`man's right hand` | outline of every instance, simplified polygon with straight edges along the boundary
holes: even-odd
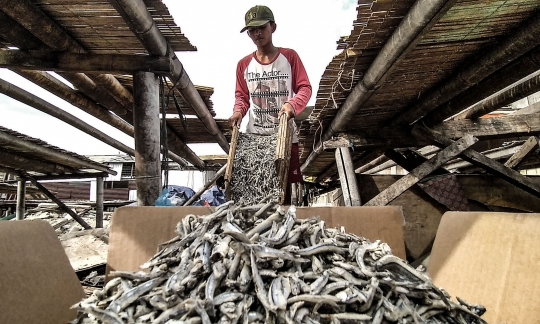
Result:
[[[239,112],[234,112],[232,116],[229,119],[229,124],[231,128],[235,127],[240,128],[241,123],[243,118],[241,113]]]

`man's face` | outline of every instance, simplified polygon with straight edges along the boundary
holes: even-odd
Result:
[[[249,37],[250,37],[256,46],[261,47],[265,46],[269,42],[270,42],[273,31],[273,27],[271,23],[269,22],[264,25],[259,27],[252,27],[248,28],[247,32]]]

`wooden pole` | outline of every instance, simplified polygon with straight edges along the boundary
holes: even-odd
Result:
[[[35,186],[41,191],[50,199],[58,205],[63,211],[67,213],[85,229],[92,229],[92,227],[86,223],[83,219],[72,210],[68,207],[53,194],[49,191],[42,185],[32,177],[27,175],[20,175],[26,178]]]
[[[342,190],[345,203],[345,206],[360,206],[361,204],[358,185],[355,174],[353,164],[351,159],[350,154],[349,148],[337,148],[335,154],[336,164],[337,166]]]
[[[183,206],[188,206],[192,204],[194,202],[207,190],[216,182],[218,178],[224,175],[228,165],[224,165],[214,176],[214,177],[207,182],[206,183],[198,192],[187,201],[185,203]]]
[[[137,72],[134,76],[134,83],[135,103],[133,111],[134,117],[135,139],[135,158],[137,193],[137,198],[138,206],[153,206],[160,193],[161,185],[160,141],[159,99],[158,87],[159,83],[156,75],[148,72]]]
[[[19,180],[17,184],[18,184],[17,189],[17,196],[16,215],[16,219],[19,220],[23,220],[25,215],[25,203],[26,185],[25,180]]]
[[[287,115],[283,113],[279,120],[278,137],[276,147],[276,153],[274,163],[281,188],[281,194],[280,203],[284,203],[285,197],[287,191],[289,170],[290,165],[292,141],[292,127]],[[292,194],[292,188],[288,188],[290,189]]]
[[[231,141],[225,172],[224,181],[225,179],[226,193],[226,200],[231,200],[230,183],[232,179],[232,174],[237,144],[239,133],[239,127],[233,126]]]
[[[436,155],[413,170],[408,175],[404,176],[366,203],[365,206],[384,206],[396,198],[419,181],[443,165],[448,161],[464,151],[479,140],[470,135],[466,135],[461,139],[451,144]]]
[[[298,188],[297,183],[291,183],[291,188],[290,186],[291,192],[291,206],[298,206]]]
[[[104,205],[103,207],[104,197],[104,179],[101,177],[97,177],[96,180],[96,222],[95,227],[98,228],[103,228],[103,211]]]
[[[0,149],[0,160],[2,161],[2,165],[13,168],[18,169],[23,169],[27,171],[33,171],[46,174],[55,174],[72,173],[79,171],[75,168],[71,168],[61,164],[46,162],[41,160],[33,159],[27,157],[19,154],[6,151]]]

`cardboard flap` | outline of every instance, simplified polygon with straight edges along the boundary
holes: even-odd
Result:
[[[337,207],[297,208],[297,216],[300,218],[306,218],[318,216],[325,221],[328,227],[334,227],[338,228],[342,226],[349,232],[366,238],[372,241],[379,240],[388,244],[391,248],[393,254],[406,261],[406,256],[404,240],[403,227],[404,218],[400,207],[386,206],[383,207]]]
[[[20,221],[0,222],[0,323],[66,323],[76,318],[76,311],[69,308],[84,298],[85,294],[75,273],[53,228],[46,222],[42,220]]]
[[[212,209],[208,207],[123,207],[117,209],[113,215],[110,229],[109,250],[107,261],[107,273],[114,270],[131,271],[139,271],[141,265],[150,259],[157,251],[158,245],[175,237],[175,229],[178,222],[188,214],[205,215],[211,213]],[[318,216],[327,223],[327,227],[345,226],[347,231],[374,240],[378,239],[389,244],[394,254],[399,257],[405,259],[405,251],[403,237],[403,216],[399,208],[393,207],[334,207],[330,208],[297,208],[297,214],[299,218]]]
[[[540,277],[537,273],[540,262],[540,214],[464,212],[447,212],[443,216],[437,233],[428,267],[428,272],[437,286],[445,289],[453,296],[458,296],[469,303],[482,304],[488,309],[483,318],[489,323],[537,323],[540,316],[540,305],[536,294],[540,289]]]
[[[206,207],[130,207],[117,208],[110,223],[109,248],[107,259],[107,273],[117,270],[128,271],[140,271],[139,267],[157,253],[158,245],[177,236],[175,232],[177,223],[189,214],[200,215],[205,215],[211,213],[212,208]]]

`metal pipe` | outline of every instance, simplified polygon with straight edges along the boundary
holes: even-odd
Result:
[[[466,119],[476,119],[481,117],[504,106],[512,103],[523,98],[540,91],[540,73],[536,73],[536,75],[523,81],[516,85],[489,98],[483,100],[473,106],[469,109],[454,117],[453,120]]]
[[[59,163],[61,163],[74,168],[84,168],[107,172],[108,174],[116,175],[116,172],[105,166],[80,159],[77,157],[46,147],[39,145],[33,143],[9,134],[5,132],[0,131],[0,144],[5,148],[12,146],[42,155],[43,157]]]
[[[225,137],[217,125],[210,112],[189,77],[182,64],[169,46],[166,39],[158,28],[147,8],[145,4],[142,0],[110,0],[110,3],[114,6],[133,32],[137,35],[143,45],[151,55],[166,56],[170,56],[173,60],[173,72],[169,77],[174,84],[176,84],[185,100],[192,106],[197,116],[217,142],[225,152],[229,152],[229,144]]]
[[[137,192],[137,200],[138,206],[153,206],[160,193],[161,183],[160,146],[159,94],[158,89],[159,84],[157,76],[153,73],[147,72],[138,72],[133,76],[134,82],[135,103],[134,107],[135,145],[136,151],[135,160]]]
[[[18,181],[17,182],[17,194],[16,215],[16,220],[23,220],[25,215],[25,203],[26,185],[26,181],[24,180],[20,180]]]
[[[480,82],[454,98],[435,109],[422,118],[419,122],[431,126],[439,123],[471,106],[520,80],[537,71],[540,70],[540,47],[537,46],[536,48],[499,70]]]
[[[76,117],[57,107],[51,104],[35,95],[28,92],[6,81],[0,79],[0,92],[12,98],[50,115],[59,119],[109,145],[123,152],[132,156],[135,156],[135,151],[117,140],[109,136],[103,132],[95,128]]]
[[[432,90],[411,106],[400,113],[397,117],[393,118],[392,126],[409,124],[413,124],[435,108],[455,97],[509,63],[528,52],[539,44],[538,34],[540,34],[540,13],[523,24],[513,33],[508,36],[489,51],[485,52],[481,57],[468,65],[448,79],[444,84]]]
[[[103,216],[104,188],[104,179],[101,177],[97,177],[96,180],[96,222],[95,227],[98,228],[103,228]]]
[[[332,121],[329,127],[323,134],[320,142],[316,144],[314,149],[301,167],[302,172],[320,155],[323,149],[323,142],[329,139],[338,132],[343,130],[348,123],[353,120],[356,113],[371,96],[377,87],[389,74],[390,69],[403,59],[405,55],[413,49],[419,40],[421,35],[431,28],[435,23],[455,2],[455,0],[417,0],[383,47],[365,74],[363,80],[357,83]]]

